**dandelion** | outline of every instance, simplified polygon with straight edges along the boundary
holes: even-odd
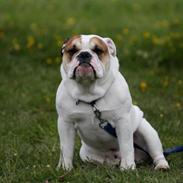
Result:
[[[129,42],[132,44],[136,43],[138,40],[137,36],[133,36],[135,35],[132,36],[129,38]]]
[[[143,36],[146,40],[147,39],[150,37],[150,33],[148,32],[143,32]]]
[[[182,107],[181,103],[180,102],[176,102],[175,106],[176,106],[177,109],[181,109]]]
[[[141,81],[140,84],[140,89],[143,93],[144,92],[147,90],[147,83],[145,81]]]
[[[45,99],[47,103],[51,103],[51,100],[49,96],[45,96]]]
[[[170,23],[166,20],[162,20],[158,22],[155,24],[159,27],[160,26],[161,27],[168,28],[169,24]]]
[[[47,64],[49,65],[53,63],[53,62],[51,58],[47,58],[46,61]]]
[[[0,31],[0,39],[3,39],[5,37],[5,33],[2,31]]]
[[[167,79],[166,78],[163,82],[163,86],[166,87],[169,85],[169,80]]]
[[[127,35],[129,33],[129,29],[127,28],[125,28],[122,30],[123,34]]]
[[[59,35],[55,35],[54,38],[55,36],[56,43],[59,48],[63,43],[63,38]]]
[[[28,36],[27,39],[27,48],[30,48],[28,49],[32,48],[35,44],[35,42],[36,42],[34,37],[32,36]]]
[[[166,40],[164,38],[160,38],[156,36],[153,36],[152,39],[152,43],[155,45],[161,45],[165,44]]]
[[[38,43],[37,46],[38,49],[42,49],[43,48],[43,44],[42,43]]]
[[[21,47],[17,38],[14,38],[12,41],[13,48],[15,51],[19,51],[21,48]]]
[[[183,83],[183,81],[182,80],[178,80],[178,85],[182,85]]]
[[[179,25],[181,23],[179,19],[178,20],[177,18],[173,20],[173,23],[177,25]]]
[[[70,17],[66,19],[66,25],[69,26],[73,26],[76,22],[76,21],[74,17]]]

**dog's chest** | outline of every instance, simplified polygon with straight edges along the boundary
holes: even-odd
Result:
[[[75,123],[75,127],[78,132],[79,135],[84,142],[89,145],[95,148],[100,149],[107,150],[115,148],[117,148],[117,142],[116,138],[112,136],[102,129],[99,125],[100,121],[101,122],[96,116],[91,106],[85,106],[85,107],[84,111],[76,111],[70,115],[70,116]],[[106,120],[110,123],[115,127],[115,113],[112,109],[111,111],[100,111],[101,113],[101,118]]]

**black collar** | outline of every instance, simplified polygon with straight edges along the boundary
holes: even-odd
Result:
[[[93,107],[95,107],[96,102],[99,100],[100,100],[100,98],[95,100],[94,100],[90,102],[87,102],[79,99],[76,101],[76,105],[79,105],[79,103],[84,103],[89,105]]]

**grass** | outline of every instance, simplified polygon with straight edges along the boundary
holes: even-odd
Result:
[[[182,144],[183,94],[182,61],[183,61],[175,34],[181,39],[182,29],[182,0],[166,1],[149,0],[151,1],[139,0],[139,2],[111,0],[107,2],[103,0],[97,1],[87,1],[81,0],[76,3],[72,0],[64,1],[54,0],[50,2],[41,0],[37,1],[29,0],[10,1],[0,0],[0,71],[0,183],[40,183],[49,180],[49,182],[59,182],[60,175],[63,182],[97,182],[114,183],[118,182],[131,183],[141,182],[148,183],[181,183],[183,179],[182,154],[173,155],[167,158],[170,162],[171,170],[167,172],[157,172],[153,170],[152,166],[147,164],[139,165],[136,171],[121,172],[116,168],[112,168],[81,163],[78,154],[80,144],[77,138],[74,162],[75,169],[70,174],[66,174],[61,169],[58,173],[55,169],[59,156],[59,145],[56,120],[57,116],[55,109],[55,93],[60,81],[59,66],[60,62],[59,55],[60,46],[64,38],[73,34],[88,33],[95,33],[113,38],[118,48],[118,53],[121,63],[121,70],[128,81],[134,102],[142,108],[147,118],[160,134],[164,148]],[[167,42],[163,41],[167,35],[176,43],[166,49]]]

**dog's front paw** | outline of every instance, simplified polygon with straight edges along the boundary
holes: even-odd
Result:
[[[166,170],[170,169],[170,168],[167,161],[164,159],[160,159],[160,160],[156,162],[155,170]]]
[[[130,162],[125,160],[121,160],[120,169],[120,170],[124,171],[125,170],[135,170],[136,166],[135,162],[131,162],[130,160]]]
[[[73,165],[71,160],[67,159],[63,159],[65,160],[60,160],[57,167],[57,170],[59,170],[62,165],[62,169],[66,171],[71,171],[73,169]]]

